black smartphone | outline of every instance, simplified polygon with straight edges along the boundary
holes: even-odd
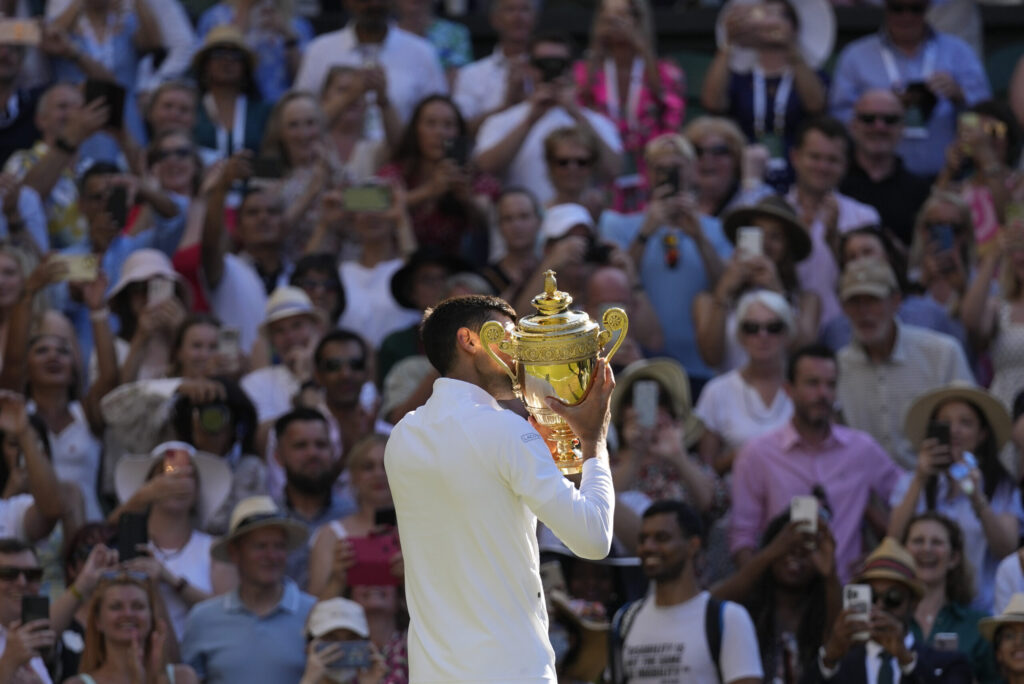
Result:
[[[283,171],[281,161],[271,157],[256,157],[251,161],[252,175],[253,178],[266,179],[280,179],[283,175]]]
[[[91,102],[97,98],[103,97],[110,109],[110,114],[106,124],[115,129],[121,129],[123,121],[123,114],[126,95],[125,89],[115,82],[95,79],[87,79],[85,86],[84,98],[86,103]]]
[[[127,192],[125,186],[116,186],[111,189],[106,202],[106,210],[111,216],[116,226],[123,229],[127,222],[128,207],[127,204]]]
[[[590,263],[604,265],[609,263],[612,250],[612,246],[607,244],[599,243],[592,239],[583,258],[585,262]]]
[[[395,507],[390,507],[375,510],[374,521],[374,526],[386,526],[397,527],[397,517]]]
[[[23,595],[21,603],[21,624],[24,625],[30,622],[45,619],[49,619],[50,615],[49,604],[49,597],[45,595]]]
[[[569,69],[570,61],[568,58],[558,57],[537,57],[532,59],[532,63],[541,73],[543,82],[552,82],[564,74]]]
[[[671,187],[671,194],[678,194],[680,187],[679,166],[658,169],[655,174],[655,188],[666,186]]]
[[[119,555],[119,561],[123,562],[143,555],[138,550],[138,545],[144,545],[148,543],[148,516],[140,513],[123,513],[118,520],[118,527],[116,536],[117,548]]]
[[[463,166],[468,162],[469,152],[468,139],[463,136],[459,136],[452,138],[448,138],[444,140],[444,154],[445,158],[454,160],[458,165]]]
[[[951,442],[951,438],[950,423],[943,421],[931,421],[928,426],[925,437],[935,439],[942,445],[949,446]]]
[[[317,643],[314,648],[319,654],[327,649],[333,647],[339,651],[336,657],[326,664],[329,672],[343,673],[347,676],[351,676],[351,670],[365,669],[373,666],[373,652],[370,642],[365,640],[357,640],[353,641],[322,641]]]

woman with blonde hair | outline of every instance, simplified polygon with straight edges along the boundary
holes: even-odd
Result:
[[[671,60],[657,58],[649,0],[603,0],[595,15],[587,58],[574,65],[573,74],[578,88],[577,97],[581,105],[606,115],[615,123],[622,139],[627,160],[626,174],[614,183],[613,209],[622,212],[639,211],[644,207],[647,193],[643,189],[645,144],[659,135],[677,131],[683,122],[685,110],[684,74]]]
[[[762,180],[763,169],[757,168],[755,156],[747,153],[745,136],[735,122],[728,118],[716,116],[701,116],[690,122],[683,130],[683,134],[692,144],[696,153],[695,178],[698,205],[702,213],[711,216],[720,216],[731,208],[752,204],[773,191]]]
[[[160,684],[196,684],[198,680],[191,666],[168,664],[165,651],[168,629],[163,620],[156,619],[160,599],[150,583],[134,572],[119,570],[103,578],[95,591],[90,605],[85,633],[85,644],[78,675],[67,680],[71,684],[113,684],[124,681]]]

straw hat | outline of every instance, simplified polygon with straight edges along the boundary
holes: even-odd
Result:
[[[323,313],[313,305],[308,295],[300,288],[292,286],[280,286],[273,291],[266,303],[264,320],[260,323],[260,328],[264,331],[271,323],[295,316],[307,316],[319,323],[324,323]]]
[[[997,451],[1009,440],[1012,429],[1012,421],[1006,409],[1000,401],[987,391],[963,381],[956,381],[948,385],[926,393],[917,397],[906,413],[903,430],[913,446],[917,446],[924,440],[929,422],[938,407],[950,400],[960,400],[969,403],[982,413],[994,437]]]
[[[216,513],[230,492],[232,477],[231,470],[222,459],[197,451],[188,443],[177,441],[170,441],[159,444],[146,455],[123,458],[118,462],[115,472],[115,490],[119,500],[123,503],[142,487],[155,464],[163,459],[165,452],[172,450],[182,450],[188,452],[192,463],[198,475],[198,486],[196,507],[199,519],[204,526],[211,516]]]
[[[131,253],[122,266],[120,278],[107,295],[107,300],[112,301],[130,284],[138,282],[144,282],[157,277],[161,277],[174,281],[187,294],[188,289],[183,278],[174,268],[168,257],[161,251],[149,248],[142,248]]]
[[[572,609],[569,596],[560,590],[552,590],[549,596],[557,616],[563,619],[564,623],[574,629],[577,635],[578,642],[570,657],[564,665],[562,676],[568,679],[590,682],[595,680],[606,668],[608,661],[608,648],[610,624],[606,621],[597,621],[580,616]]]
[[[729,212],[723,219],[723,230],[727,238],[735,245],[739,227],[753,225],[757,218],[766,217],[780,221],[784,228],[789,249],[795,262],[799,262],[807,258],[811,253],[812,245],[808,231],[799,220],[795,211],[785,199],[776,195],[767,195],[752,206],[740,207]]]
[[[307,637],[319,638],[337,629],[347,629],[364,639],[369,638],[368,625],[363,607],[359,603],[345,598],[338,597],[317,602],[312,608],[308,617],[306,628]]]
[[[901,583],[912,591],[919,600],[924,595],[924,588],[916,575],[916,564],[913,557],[901,544],[891,537],[885,537],[881,543],[866,559],[854,582],[859,583],[874,579],[879,579],[895,581]]]
[[[1000,615],[981,619],[978,623],[978,629],[981,635],[988,641],[993,641],[996,632],[1000,626],[1008,624],[1019,624],[1024,623],[1024,593],[1015,593],[1006,607]]]
[[[231,562],[228,551],[231,542],[255,530],[267,527],[278,527],[284,530],[287,536],[287,550],[290,552],[302,547],[307,541],[309,534],[306,526],[287,517],[279,508],[270,496],[263,495],[244,498],[236,505],[231,515],[228,534],[211,546],[211,556],[216,560]]]
[[[243,34],[239,28],[232,24],[223,24],[215,27],[208,32],[201,47],[194,54],[191,64],[191,69],[197,78],[201,78],[200,70],[212,49],[223,47],[227,47],[240,50],[247,62],[250,74],[255,72],[256,57],[246,42]]]
[[[631,395],[633,384],[639,379],[655,380],[668,395],[677,418],[682,419],[687,448],[691,448],[698,442],[705,428],[693,411],[688,377],[682,366],[673,359],[665,358],[640,359],[626,367],[616,379],[616,385],[611,398],[611,406],[612,422],[618,425],[622,419],[623,405]]]
[[[820,69],[832,54],[836,35],[836,18],[831,4],[825,0],[786,0],[797,15],[799,23],[797,41],[802,55],[809,66],[813,69]],[[718,13],[715,26],[716,44],[720,49],[727,44],[724,18],[729,10],[738,5],[759,4],[760,0],[729,0]],[[747,72],[756,64],[756,50],[734,46],[730,56],[730,66],[734,71]]]
[[[550,207],[545,211],[540,230],[544,242],[564,237],[571,229],[578,225],[585,225],[590,232],[594,233],[594,223],[593,218],[589,211],[580,204],[568,203]]]

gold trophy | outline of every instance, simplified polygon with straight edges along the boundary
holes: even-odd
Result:
[[[623,341],[629,324],[626,313],[621,308],[610,308],[602,315],[603,331],[586,313],[567,310],[574,300],[569,294],[558,290],[554,270],[545,272],[545,292],[533,298],[532,303],[539,313],[520,318],[517,325],[508,329],[496,321],[488,321],[481,327],[480,336],[489,355],[504,368],[513,381],[513,390],[537,422],[551,429],[551,436],[557,451],[554,459],[560,470],[566,475],[580,473],[583,459],[574,449],[575,435],[562,417],[552,411],[545,402],[546,397],[554,396],[571,405],[579,403],[589,390],[600,352],[612,338],[614,330],[619,333],[606,357],[609,361]],[[515,372],[492,349],[493,344],[514,360]]]

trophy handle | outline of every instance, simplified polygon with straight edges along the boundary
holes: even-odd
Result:
[[[519,384],[517,376],[512,370],[492,349],[492,345],[497,344],[504,352],[508,344],[505,339],[507,334],[506,330],[499,322],[491,320],[484,323],[481,328],[479,335],[485,350],[490,357],[498,363],[500,367],[504,369],[513,382],[514,390],[518,393]]]
[[[598,345],[602,348],[611,340],[613,330],[618,332],[614,344],[605,356],[606,361],[610,361],[621,345],[628,330],[628,318],[624,310],[620,308],[615,307],[606,310],[602,317],[602,322],[604,325],[604,329],[600,331],[598,338]]]

